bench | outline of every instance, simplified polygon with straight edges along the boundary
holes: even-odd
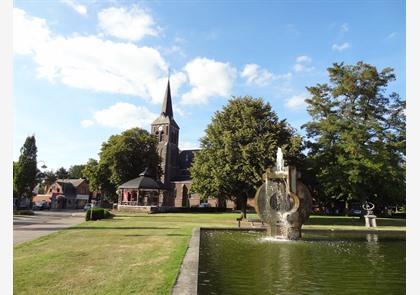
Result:
[[[255,227],[254,223],[261,223],[262,226],[264,226],[264,222],[257,218],[249,218],[244,220],[243,214],[240,214],[242,215],[238,218],[236,218],[236,219],[238,223],[238,228],[242,227],[241,226],[241,221],[243,221],[250,222],[252,227]]]

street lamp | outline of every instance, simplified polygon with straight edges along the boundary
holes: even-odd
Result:
[[[44,161],[43,160],[39,160],[38,162],[37,160],[37,164],[39,163],[43,163],[42,166],[39,167],[43,170],[41,172],[41,169],[37,176],[38,177],[42,180],[41,182],[43,183],[45,180],[45,176],[44,172],[47,167]]]

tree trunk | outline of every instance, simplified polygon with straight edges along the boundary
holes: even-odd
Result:
[[[242,215],[244,219],[246,219],[247,207],[247,197],[246,195],[242,197]]]

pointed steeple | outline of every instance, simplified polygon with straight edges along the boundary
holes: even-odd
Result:
[[[170,118],[173,118],[172,102],[171,97],[170,84],[169,79],[168,77],[168,81],[166,90],[162,107],[161,114]]]

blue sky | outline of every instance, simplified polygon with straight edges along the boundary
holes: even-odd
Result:
[[[251,95],[265,98],[281,118],[285,118],[297,129],[309,119],[303,100],[307,97],[306,86],[327,82],[326,68],[334,62],[354,63],[361,60],[380,68],[393,67],[398,79],[389,86],[389,91],[396,91],[405,99],[405,1],[187,1],[14,1],[14,160],[18,158],[20,149],[27,135],[36,134],[39,158],[51,169],[84,163],[90,158],[97,158],[102,143],[112,135],[134,126],[149,130],[151,121],[159,114],[169,67],[171,72],[171,82],[176,121],[180,127],[180,148],[197,147],[212,114],[223,106],[231,96]]]

